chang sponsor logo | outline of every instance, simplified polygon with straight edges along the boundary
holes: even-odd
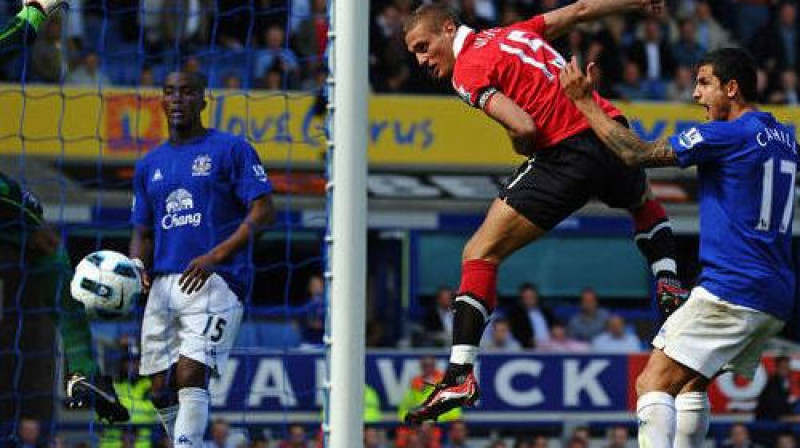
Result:
[[[202,214],[198,212],[191,213],[194,208],[194,201],[191,193],[184,189],[177,189],[169,194],[166,200],[166,212],[161,221],[162,228],[166,230],[189,225],[193,227],[199,226],[202,220]]]

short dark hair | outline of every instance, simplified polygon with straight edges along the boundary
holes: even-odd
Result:
[[[448,21],[453,22],[457,28],[462,22],[457,12],[453,9],[445,5],[438,3],[432,3],[430,4],[423,4],[413,11],[409,18],[406,21],[404,25],[404,32],[408,32],[424,20],[429,22],[430,26],[435,29],[439,29]]]
[[[208,81],[206,75],[201,72],[190,72],[182,70],[177,70],[167,74],[167,77],[174,74],[180,74],[184,75],[188,77],[192,85],[202,91],[205,91],[208,85]]]
[[[710,65],[714,76],[718,78],[723,85],[732,80],[736,80],[743,98],[747,102],[756,102],[758,97],[757,92],[757,67],[755,61],[748,51],[741,48],[734,47],[717,49],[704,56],[698,63],[698,68],[705,65]]]

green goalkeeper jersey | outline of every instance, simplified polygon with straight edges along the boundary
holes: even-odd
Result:
[[[18,182],[0,171],[0,235],[13,236],[15,240],[24,232],[30,232],[40,227],[44,222],[43,210],[40,200],[32,193],[26,189]]]
[[[26,6],[8,23],[2,28],[0,28],[0,55],[18,51],[28,45],[32,45],[38,31],[46,17],[44,12],[32,6]]]

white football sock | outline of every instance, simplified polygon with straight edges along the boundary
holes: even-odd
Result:
[[[173,438],[173,446],[202,447],[204,433],[207,425],[210,399],[208,391],[204,389],[193,387],[182,388],[178,391],[179,405],[179,410],[175,424],[175,432]]]
[[[643,448],[672,448],[676,429],[676,418],[675,399],[667,392],[647,392],[637,399],[638,436],[639,446]]]
[[[462,344],[460,345],[453,345],[451,349],[451,354],[449,359],[450,363],[459,364],[474,364],[476,361],[478,353],[478,347],[469,345]]]
[[[161,422],[170,440],[172,440],[174,434],[175,424],[178,413],[179,406],[178,404],[164,408],[156,408],[156,411]]]
[[[710,404],[706,393],[702,392],[686,392],[678,395],[675,400],[675,405],[677,413],[677,417],[676,432],[674,444],[674,448],[693,448],[702,447],[710,424]]]

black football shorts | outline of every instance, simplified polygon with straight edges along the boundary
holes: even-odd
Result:
[[[536,152],[534,156],[520,166],[498,194],[506,203],[533,223],[545,230],[550,230],[565,218],[582,207],[591,199],[596,198],[614,208],[629,208],[639,203],[647,187],[646,175],[643,169],[626,166],[590,129],[570,137],[552,146]]]

